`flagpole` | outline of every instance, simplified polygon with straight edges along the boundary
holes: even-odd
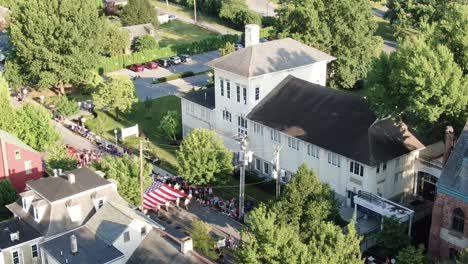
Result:
[[[139,150],[140,166],[140,193],[141,205],[141,209],[142,213],[144,211],[144,207],[143,202],[144,204],[144,200],[143,179],[143,143],[141,137],[140,140]]]

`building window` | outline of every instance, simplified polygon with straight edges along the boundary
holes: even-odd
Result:
[[[355,161],[351,161],[350,164],[350,172],[356,175],[363,176],[364,174],[364,166]]]
[[[261,124],[255,123],[253,124],[254,130],[255,133],[263,135],[263,126]]]
[[[380,165],[377,165],[376,169],[376,173],[379,173],[380,171]]]
[[[22,203],[22,207],[24,211],[27,211],[27,207],[26,200],[24,197],[21,197]]]
[[[33,213],[34,219],[38,222],[39,222],[39,218],[38,209],[37,207],[33,206]]]
[[[318,147],[315,146],[311,144],[308,144],[307,147],[307,154],[310,156],[312,156],[318,159],[319,157],[319,151]]]
[[[144,225],[141,229],[140,233],[142,237],[143,236],[146,235],[146,228]]]
[[[104,204],[104,200],[103,199],[99,199],[98,202],[98,209],[100,209]]]
[[[125,232],[124,233],[124,242],[129,242],[130,240],[130,233],[131,232],[127,231]]]
[[[387,165],[385,162],[382,167],[382,170],[385,171],[387,167]]]
[[[238,131],[239,135],[247,135],[247,119],[244,118],[240,116],[238,116]]]
[[[21,159],[21,153],[20,149],[16,149],[18,150],[15,150],[15,159],[17,160]]]
[[[226,94],[228,99],[230,99],[230,84],[229,80],[226,80]]]
[[[299,150],[299,139],[297,139],[293,137],[288,137],[288,145],[291,149],[292,148],[296,150]]]
[[[34,258],[38,257],[38,250],[37,245],[32,245],[31,249],[32,251],[32,257]]]
[[[463,234],[464,230],[464,225],[465,217],[463,211],[459,208],[455,208],[452,215],[452,229],[455,231]]]
[[[338,167],[341,167],[341,160],[340,156],[337,155],[337,154],[330,152],[328,152],[328,163]]]
[[[19,253],[16,249],[16,251],[13,251],[12,254],[12,258],[13,264],[19,264],[20,262],[20,258]]]
[[[260,171],[261,169],[261,163],[260,159],[256,159],[255,168]]]
[[[236,95],[237,101],[238,102],[240,102],[240,87],[238,83],[236,86],[236,93],[237,97]]]
[[[247,102],[247,88],[245,87],[241,88],[243,89],[243,102],[246,106]]]
[[[265,174],[269,174],[269,164],[266,162],[264,162],[264,166],[263,170]]]
[[[225,110],[223,110],[223,118],[225,121],[232,122],[232,116],[230,112]]]
[[[224,80],[222,79],[220,79],[220,86],[221,96],[224,96]]]
[[[32,162],[30,161],[26,161],[24,162],[25,170],[26,174],[31,174],[32,172]]]
[[[279,143],[281,143],[281,136],[279,131],[272,129],[271,128],[270,133],[271,140],[275,141]]]
[[[257,87],[255,89],[255,100],[259,100],[260,96],[260,89],[261,88]]]

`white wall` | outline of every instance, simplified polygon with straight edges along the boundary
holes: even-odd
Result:
[[[183,135],[184,137],[192,130],[196,128],[215,129],[215,115],[214,111],[210,109],[197,104],[183,98],[181,98],[182,123],[183,125]]]

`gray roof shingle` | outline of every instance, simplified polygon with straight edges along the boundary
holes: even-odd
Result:
[[[237,51],[222,57],[215,59],[207,64],[211,67],[227,71],[245,77],[252,77],[274,72],[286,70],[311,64],[322,61],[331,61],[336,58],[315,48],[308,46],[290,38],[285,39],[275,40],[250,46]]]
[[[0,252],[11,247],[33,240],[41,237],[42,235],[29,225],[25,222],[18,218],[15,218],[1,222],[0,223]],[[11,242],[10,234],[15,232],[19,232],[19,239]]]
[[[366,100],[354,95],[308,82],[292,76],[288,76],[247,115],[249,119],[328,150],[371,166],[377,165],[405,154],[416,149],[424,148],[423,144],[410,132],[404,124],[398,124],[390,119],[376,121],[376,116],[370,109]]]
[[[215,107],[215,91],[214,87],[208,87],[210,88],[199,89],[195,91],[190,91],[185,93],[181,93],[180,97],[181,97],[210,109],[214,109]]]

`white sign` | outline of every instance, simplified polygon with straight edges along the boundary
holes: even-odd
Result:
[[[121,131],[121,137],[123,141],[126,137],[128,137],[134,135],[136,135],[138,138],[139,133],[138,124],[134,125],[136,126],[126,128],[122,128]]]

